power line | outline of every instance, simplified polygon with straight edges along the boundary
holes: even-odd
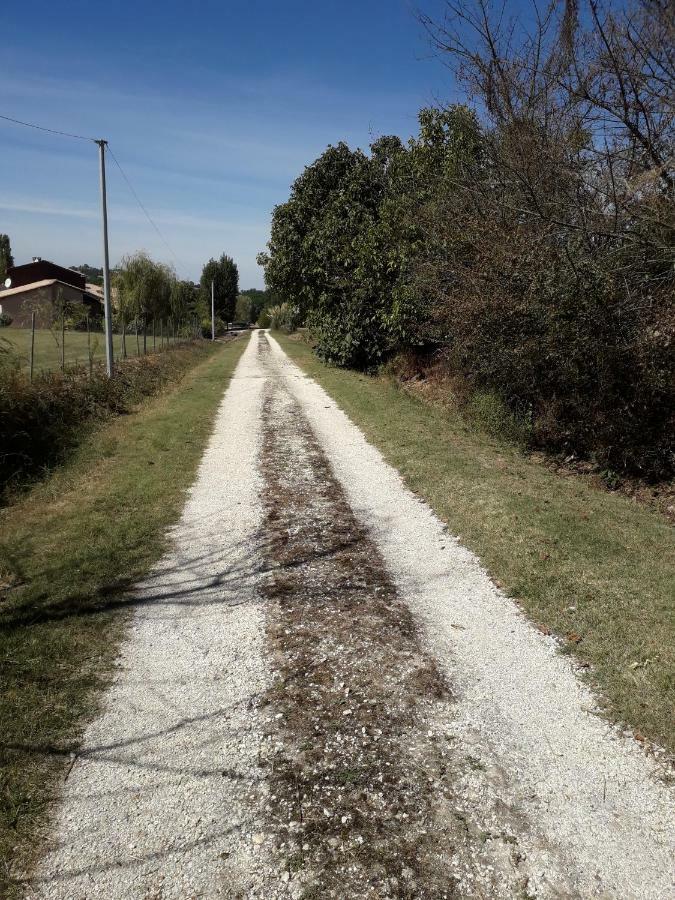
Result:
[[[108,145],[108,151],[128,186],[132,194],[148,220],[162,241],[177,264],[182,267],[177,257],[143,204],[133,186],[113,152]]]
[[[183,268],[179,260],[145,207],[109,145],[105,142],[107,149],[134,197],[146,217],[173,258],[178,265]],[[4,115],[0,114],[0,119],[19,125],[58,135],[92,142],[100,144],[100,140],[93,138],[57,130],[36,124],[23,121]]]
[[[49,128],[39,125],[22,121],[5,115],[0,115],[0,119],[8,121],[12,123],[63,136],[88,141],[95,141],[96,139],[80,135],[65,132]]]

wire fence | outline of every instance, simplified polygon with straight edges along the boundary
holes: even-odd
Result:
[[[106,340],[101,320],[87,317],[75,327],[69,324],[65,316],[55,320],[47,327],[36,327],[36,313],[32,313],[30,327],[3,327],[0,334],[18,358],[22,369],[28,374],[31,381],[38,375],[56,371],[66,372],[83,371],[91,373],[106,362]],[[131,322],[116,322],[113,326],[113,350],[116,363],[126,359],[164,351],[202,337],[198,316],[177,319],[167,318],[138,319]]]

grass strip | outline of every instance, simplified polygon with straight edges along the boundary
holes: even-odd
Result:
[[[90,353],[93,363],[104,363],[106,354],[104,333],[92,332],[90,338],[82,331],[65,330],[64,354],[66,368],[77,366],[88,369]],[[52,329],[35,329],[34,368],[35,374],[60,370],[62,357],[60,325]],[[29,328],[10,327],[1,329],[0,336],[10,344],[19,356],[22,369],[27,370],[29,367],[31,332]],[[126,334],[126,353],[129,358],[143,354],[143,339],[141,334],[137,344],[135,332]],[[166,333],[162,339],[157,324],[157,333],[153,342],[152,334],[146,335],[146,344],[148,352],[153,351],[153,343],[157,350],[174,344],[173,337],[169,343]],[[113,350],[116,360],[123,356],[122,334],[113,333]]]
[[[211,429],[215,412],[246,341],[217,346],[206,358],[196,353],[197,364],[180,381],[127,416],[116,417],[88,437],[65,465],[0,515],[0,896],[18,896],[19,889],[10,876],[13,859],[24,865],[34,851],[39,833],[87,721],[95,712],[102,689],[108,681],[133,602],[124,591],[146,573],[167,548],[166,530],[179,516]]]
[[[574,653],[603,700],[610,718],[631,728],[636,735],[675,752],[675,624],[673,586],[675,582],[675,542],[672,528],[659,513],[619,495],[599,490],[580,477],[560,477],[507,443],[485,434],[465,422],[459,414],[437,408],[409,395],[389,379],[324,366],[299,336],[275,335],[288,354],[312,377],[320,383],[402,476],[410,488],[424,498],[464,544],[477,554],[497,584],[516,599],[542,631],[560,636],[562,652]]]

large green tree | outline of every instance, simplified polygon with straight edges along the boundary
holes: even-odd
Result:
[[[200,285],[203,301],[207,303],[210,312],[211,285],[213,282],[216,315],[226,322],[233,321],[237,298],[239,278],[237,265],[231,257],[223,253],[218,260],[212,258],[204,265],[200,281]]]
[[[271,291],[252,288],[241,291],[237,302],[239,307],[240,301],[242,311],[247,310],[249,322],[256,322],[264,309],[272,305],[275,301]],[[239,314],[237,311],[237,319],[239,319]]]
[[[11,250],[10,239],[7,234],[0,234],[0,286],[3,286],[8,269],[14,265],[14,260]]]
[[[362,368],[375,366],[402,345],[428,341],[429,300],[414,278],[425,244],[422,222],[424,211],[444,180],[451,191],[450,174],[456,172],[459,158],[476,158],[480,138],[475,118],[462,106],[445,110],[421,110],[420,135],[405,146],[397,136],[384,136],[372,144],[369,156],[342,143],[328,149],[294,182],[289,200],[274,210],[268,251],[258,257],[265,270],[266,285],[282,300],[298,308],[316,334],[318,352],[331,363]]]
[[[154,261],[143,251],[123,258],[114,278],[114,285],[118,293],[118,302],[121,315],[128,322],[139,317],[146,320],[157,319],[180,318],[178,307],[173,304],[176,280],[175,274],[169,266]]]

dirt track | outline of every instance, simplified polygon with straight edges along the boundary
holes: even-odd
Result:
[[[675,895],[670,856],[675,848],[673,797],[655,765],[633,741],[618,736],[594,714],[594,700],[550,640],[533,629],[424,504],[417,500],[326,394],[292,365],[273,340],[255,334],[224,399],[211,441],[174,539],[175,550],[138,589],[138,608],[113,686],[66,782],[50,845],[26,892],[29,897],[263,897],[576,897],[666,898]]]

